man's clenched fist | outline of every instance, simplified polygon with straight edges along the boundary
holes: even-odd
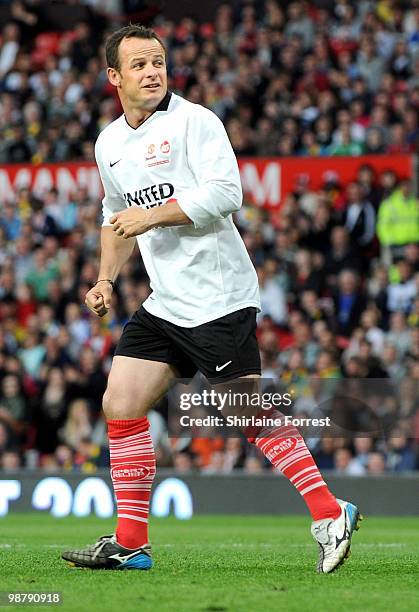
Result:
[[[111,297],[113,289],[112,284],[107,280],[101,280],[86,294],[85,303],[89,309],[95,314],[101,317],[107,313],[111,305]]]

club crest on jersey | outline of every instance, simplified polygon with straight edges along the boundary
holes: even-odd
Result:
[[[170,145],[169,141],[165,140],[160,145],[160,151],[164,154],[169,154],[170,152]]]
[[[169,158],[171,147],[169,141],[165,140],[158,146],[154,144],[150,144],[146,146],[145,155],[145,163],[146,167],[151,167],[158,166],[166,164],[170,162],[170,156]]]
[[[147,151],[145,157],[146,161],[153,159],[157,158],[156,157],[155,153],[156,147],[154,144],[149,144],[147,147]]]

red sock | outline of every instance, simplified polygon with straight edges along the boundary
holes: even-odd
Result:
[[[150,492],[156,469],[155,456],[150,434],[148,430],[149,424],[146,416],[138,419],[122,420],[107,420],[109,440],[111,471],[111,476],[117,501],[117,521],[116,538],[118,543],[125,547],[134,549],[148,543],[148,519]]]
[[[266,428],[258,433],[256,437],[248,437],[249,441],[254,443],[271,462],[273,466],[282,472],[296,488],[303,497],[314,520],[329,518],[337,518],[341,513],[341,509],[335,498],[326,485],[301,435],[294,426],[282,426]],[[277,411],[272,411],[264,414],[270,418],[283,418],[282,414]]]

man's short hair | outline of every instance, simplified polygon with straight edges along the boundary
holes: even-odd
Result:
[[[112,34],[107,40],[105,49],[106,55],[106,59],[108,67],[120,70],[119,47],[122,40],[135,37],[137,38],[149,40],[157,40],[163,48],[165,55],[166,53],[166,49],[164,44],[160,38],[153,29],[137,24],[131,24],[119,29]]]

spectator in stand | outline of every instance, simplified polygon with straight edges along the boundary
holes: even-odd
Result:
[[[375,211],[371,203],[365,197],[362,191],[360,184],[356,182],[351,182],[347,189],[347,207],[345,211],[345,227],[348,232],[353,245],[357,249],[365,254],[366,251],[371,245],[375,235]]]
[[[289,38],[297,35],[302,41],[303,50],[308,50],[312,46],[314,39],[314,27],[313,22],[305,10],[305,3],[299,0],[293,2],[288,6],[287,17],[287,24],[285,28],[285,36]]]
[[[390,169],[385,169],[380,175],[378,181],[378,186],[377,191],[379,196],[378,201],[377,208],[381,202],[387,198],[396,190],[397,186],[397,176],[395,172]]]
[[[19,359],[23,365],[25,373],[32,379],[35,381],[39,379],[41,365],[45,354],[45,348],[42,343],[40,336],[40,334],[35,331],[31,331],[26,334],[21,350],[20,348],[17,354]]]
[[[31,161],[31,151],[27,141],[25,139],[25,134],[24,129],[22,125],[15,125],[13,129],[13,139],[9,145],[7,149],[7,156],[9,163],[25,163]]]
[[[412,153],[414,149],[414,144],[407,141],[407,132],[405,126],[401,123],[396,123],[392,125],[391,130],[390,141],[386,148],[386,153],[391,154],[401,154]]]
[[[332,350],[321,350],[318,355],[316,360],[315,367],[315,373],[318,378],[323,378],[327,379],[336,378],[341,378],[341,372],[338,363],[338,356],[336,352]]]
[[[384,69],[383,59],[377,55],[377,50],[373,38],[365,34],[361,41],[359,53],[358,52],[357,67],[358,73],[367,83],[370,90],[374,91],[378,89]]]
[[[334,458],[335,442],[334,438],[324,436],[321,438],[319,447],[313,454],[316,462],[320,469],[325,470],[330,470],[334,468]]]
[[[410,447],[408,438],[404,432],[398,428],[394,428],[389,436],[388,445],[389,450],[387,457],[387,464],[389,469],[396,472],[405,471],[411,471],[415,469],[417,464],[417,457],[411,446]]]
[[[105,389],[106,381],[99,359],[90,347],[83,347],[79,353],[79,362],[76,371],[73,365],[66,369],[67,379],[70,383],[69,388],[69,393],[72,398],[83,398],[88,400],[93,414],[96,415],[101,411],[101,398]]]
[[[12,472],[18,470],[21,466],[21,459],[19,453],[15,451],[8,451],[4,452],[0,460],[1,462],[0,464],[3,471],[7,472],[10,471]]]
[[[386,342],[395,346],[400,357],[405,355],[409,349],[410,345],[410,331],[407,325],[406,316],[401,312],[394,312],[390,318],[390,327],[388,332],[386,335]]]
[[[65,420],[68,408],[68,386],[66,382],[63,370],[58,367],[53,367],[49,371],[44,383],[41,388],[42,389],[33,419],[36,426],[36,448],[45,454],[53,453],[58,443],[58,432],[62,426]]]
[[[191,472],[194,470],[194,466],[191,454],[188,452],[179,452],[175,451],[173,454],[173,464],[174,468],[178,474],[182,474],[182,473],[186,474]]]
[[[354,461],[353,454],[350,449],[346,448],[338,448],[334,454],[334,467],[337,473],[340,474],[350,476],[361,476],[365,474],[365,469],[358,462]]]
[[[370,452],[368,456],[367,467],[367,474],[371,476],[379,476],[385,473],[387,468],[386,464],[386,460],[384,454],[378,451]]]
[[[16,444],[7,425],[0,419],[0,460],[8,450],[12,448],[14,444]]]
[[[413,301],[418,294],[417,282],[413,276],[412,270],[410,265],[406,260],[402,259],[396,265],[397,282],[390,284],[387,290],[387,308],[389,312],[403,311],[407,315],[411,310],[413,305]]]
[[[406,245],[419,243],[419,202],[417,197],[412,193],[410,181],[403,180],[395,190],[380,204],[377,221],[377,233],[381,246],[389,248],[392,256],[403,256]]]
[[[39,247],[36,251],[33,260],[33,265],[26,276],[25,281],[33,291],[34,295],[37,300],[44,300],[48,298],[48,283],[52,280],[58,277],[58,269],[56,262],[49,260],[43,247]]]
[[[296,276],[292,285],[292,291],[298,296],[304,291],[311,290],[318,294],[320,293],[322,286],[322,279],[319,271],[315,267],[316,260],[310,252],[304,249],[301,249],[297,251],[295,258]]]
[[[359,322],[361,314],[365,307],[365,298],[360,289],[360,280],[358,275],[352,270],[345,269],[340,272],[338,282],[338,289],[334,296],[335,314],[335,318],[338,332],[344,336],[349,336]]]
[[[361,260],[354,247],[351,246],[349,233],[344,226],[336,226],[331,233],[331,248],[327,254],[325,260],[324,270],[327,277],[328,285],[332,287],[336,286],[338,273],[343,269],[350,269],[361,272]]]
[[[6,203],[4,206],[2,218],[0,222],[2,227],[4,230],[6,239],[12,241],[16,240],[20,236],[21,230],[21,220],[19,215],[14,206]]]
[[[339,130],[339,143],[330,146],[328,150],[328,154],[334,156],[357,156],[362,154],[364,150],[363,144],[358,141],[353,140],[350,126],[344,123]]]
[[[360,185],[363,194],[365,198],[373,204],[375,210],[377,209],[379,201],[378,187],[376,183],[378,178],[372,166],[369,163],[361,165],[357,173],[356,182]]]
[[[367,155],[379,155],[385,153],[386,146],[385,145],[384,135],[380,129],[373,127],[368,129],[366,133],[365,146],[364,153]]]
[[[92,427],[89,407],[87,402],[82,399],[77,399],[71,403],[68,409],[68,415],[63,427],[59,434],[59,436],[66,445],[73,450],[77,450],[79,447],[81,442],[89,438],[92,433]]]
[[[276,324],[281,325],[285,324],[287,317],[287,308],[284,293],[280,286],[266,269],[266,267],[258,267],[257,269],[260,291],[261,306],[262,310],[258,317],[269,316]]]
[[[370,307],[362,313],[361,320],[361,326],[365,333],[365,337],[371,345],[373,353],[377,356],[382,355],[385,341],[385,334],[383,330],[378,327],[379,317],[379,311],[375,308],[370,308]]]
[[[406,373],[406,369],[400,362],[398,358],[398,352],[396,346],[388,342],[384,346],[381,362],[382,366],[385,370],[388,376],[394,380],[399,383],[405,377]]]
[[[292,353],[295,349],[302,351],[304,359],[304,365],[310,370],[314,368],[319,350],[319,345],[313,338],[311,328],[308,322],[298,318],[294,324],[290,319],[290,326],[293,332],[294,340],[290,347],[280,355],[280,362],[284,367]]]
[[[331,246],[331,233],[334,226],[331,208],[324,199],[317,197],[315,203],[315,208],[311,218],[303,216],[300,217],[300,228],[302,236],[299,242],[301,246],[313,251],[319,251],[325,255]]]
[[[0,421],[4,423],[13,434],[16,440],[22,442],[28,416],[28,409],[26,399],[23,393],[20,380],[18,376],[14,374],[9,374],[3,378],[0,391]]]
[[[408,317],[408,322],[409,326],[419,328],[419,297],[416,297],[414,301],[412,306],[411,311]]]
[[[318,296],[315,291],[311,290],[306,290],[301,293],[300,307],[302,311],[305,315],[306,319],[312,324],[316,321],[324,321],[328,319],[327,313],[322,307],[319,300]]]
[[[2,45],[0,51],[0,80],[14,67],[16,59],[18,55],[20,44],[19,46],[20,33],[19,26],[15,23],[12,22],[5,25],[2,32]]]
[[[246,457],[243,467],[243,471],[247,474],[259,474],[263,472],[263,458],[249,453]]]

